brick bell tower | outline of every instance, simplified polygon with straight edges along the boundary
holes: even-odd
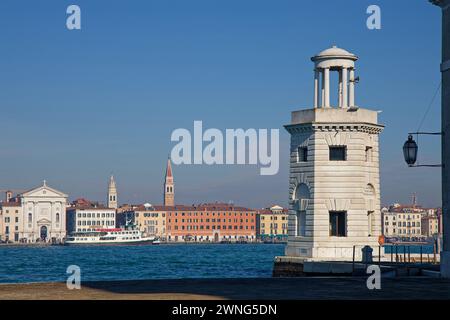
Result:
[[[358,107],[355,103],[355,84],[358,80],[355,76],[355,62],[359,57],[343,49],[334,46],[323,51],[311,58],[315,65],[313,108],[292,112],[291,123],[285,126],[291,137],[290,162],[290,178],[287,256],[301,257],[310,261],[337,260],[341,261],[352,260],[353,245],[357,259],[361,258],[361,247],[368,245],[375,249],[378,245],[378,238],[381,234],[379,161],[379,135],[384,127],[377,120],[378,112]],[[330,72],[338,73],[337,100],[333,107],[330,97]]]
[[[174,182],[172,170],[171,165],[171,161],[170,156],[167,161],[166,174],[165,173],[164,192],[164,206],[174,206]]]

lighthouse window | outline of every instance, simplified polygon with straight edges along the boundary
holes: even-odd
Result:
[[[346,235],[346,212],[344,211],[330,211],[330,236],[343,237],[347,236]]]
[[[368,236],[373,236],[375,233],[375,218],[374,211],[368,211],[367,215],[368,219]],[[389,225],[388,221],[387,224],[388,225]]]
[[[298,147],[297,150],[297,162],[306,162],[307,160],[307,151],[308,153],[307,147]]]
[[[367,162],[371,162],[372,160],[372,147],[368,146],[366,146],[365,157],[365,161]]]
[[[345,161],[346,159],[346,146],[330,146],[329,151],[329,157],[330,161]]]
[[[305,230],[306,228],[306,211],[297,211],[296,215],[297,221],[297,236],[302,237],[304,237],[306,234]]]

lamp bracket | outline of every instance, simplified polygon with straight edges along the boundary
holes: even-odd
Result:
[[[409,167],[444,167],[444,165],[442,164],[434,164],[430,165],[409,165]]]
[[[408,135],[443,135],[443,132],[411,132],[413,133],[408,133]]]

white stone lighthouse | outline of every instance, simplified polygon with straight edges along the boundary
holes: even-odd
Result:
[[[357,260],[361,258],[361,248],[367,245],[373,247],[376,255],[381,228],[379,165],[379,135],[383,128],[377,121],[378,112],[358,107],[355,103],[355,62],[359,57],[343,49],[333,46],[311,58],[315,65],[314,72],[314,93],[313,108],[292,112],[291,123],[284,127],[291,134],[289,211],[287,256],[296,256],[315,261],[328,260],[352,260],[354,245]],[[330,72],[337,72],[339,77],[337,92],[337,100],[334,105],[330,100]]]

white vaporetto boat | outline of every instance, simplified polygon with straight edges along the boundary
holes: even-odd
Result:
[[[115,228],[113,229],[95,229],[91,231],[81,232],[75,232],[69,235],[66,239],[64,243],[66,245],[99,245],[103,244],[107,245],[122,244],[124,245],[129,244],[149,244],[155,240],[155,237],[143,237],[142,232],[133,228]]]

